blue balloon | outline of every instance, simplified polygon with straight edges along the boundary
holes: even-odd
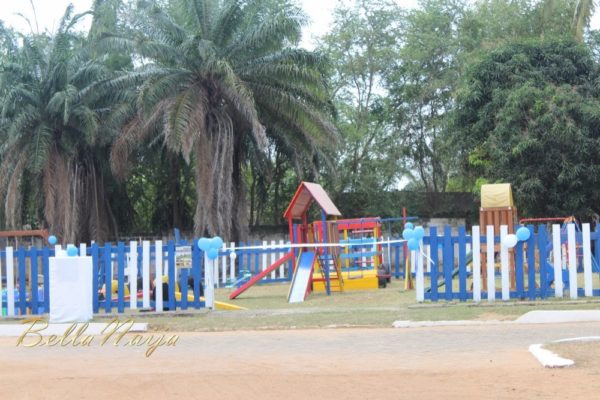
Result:
[[[68,245],[67,248],[67,255],[73,257],[78,255],[78,249],[73,245]]]
[[[207,255],[210,260],[215,260],[219,255],[219,250],[216,248],[211,248],[207,250]]]
[[[419,242],[417,239],[413,238],[410,238],[407,243],[409,250],[414,251],[419,249]]]
[[[57,243],[57,239],[56,236],[52,235],[48,237],[48,243],[51,245],[55,245]]]
[[[223,240],[218,236],[214,236],[210,241],[210,247],[213,248],[220,249],[223,245]]]
[[[404,227],[407,229],[414,229],[414,225],[412,223],[408,222],[407,222]]]
[[[521,227],[517,230],[516,235],[519,241],[526,241],[530,238],[531,234],[530,230],[525,227]]]
[[[211,246],[211,240],[203,237],[199,239],[197,243],[199,249],[203,251],[207,251]]]
[[[408,228],[407,228],[403,230],[402,235],[403,239],[408,240],[412,239],[414,236],[414,232],[412,229]]]
[[[424,239],[423,238],[425,234],[424,228],[421,226],[419,226],[414,229],[414,238],[418,240]]]

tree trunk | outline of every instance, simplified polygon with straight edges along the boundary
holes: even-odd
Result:
[[[73,159],[67,159],[54,148],[51,152],[48,162],[43,171],[44,212],[46,225],[52,234],[58,237],[61,242],[77,244],[93,240],[100,243],[105,242],[111,235],[116,235],[116,223],[106,199],[102,174],[95,168],[95,161],[92,156],[83,156],[81,160]]]

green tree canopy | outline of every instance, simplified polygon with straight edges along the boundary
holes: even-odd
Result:
[[[334,20],[332,30],[321,38],[318,49],[329,56],[330,91],[339,115],[336,122],[342,135],[342,141],[336,152],[336,174],[330,180],[335,192],[356,191],[372,193],[384,190],[394,186],[404,172],[400,163],[400,149],[397,131],[391,124],[389,103],[384,82],[398,56],[397,52],[400,38],[398,33],[403,12],[394,2],[386,0],[359,0],[350,5],[339,5],[334,11]]]
[[[257,1],[172,0],[163,8],[159,2],[140,1],[139,31],[135,36],[115,36],[106,40],[106,44],[136,52],[144,64],[125,79],[111,82],[115,91],[141,83],[137,100],[138,115],[126,128],[114,145],[111,160],[114,172],[122,177],[127,170],[132,150],[158,135],[170,151],[182,154],[186,160],[194,164],[197,207],[194,216],[195,235],[221,235],[226,239],[243,237],[247,228],[247,212],[243,174],[243,167],[251,152],[263,152],[271,139],[286,143],[297,151],[310,154],[335,140],[336,131],[326,116],[330,109],[321,68],[322,61],[319,55],[293,47],[299,42],[303,17],[294,7],[283,9],[275,14],[265,12],[254,6]]]
[[[547,41],[536,40],[508,45],[487,55],[469,71],[467,83],[459,93],[455,121],[456,132],[454,138],[462,159],[464,173],[513,184],[518,205],[527,214],[537,216],[575,215],[586,216],[599,212],[598,203],[600,199],[600,93],[598,89],[599,68],[586,48],[571,39]]]
[[[112,73],[100,59],[91,58],[83,36],[72,31],[81,16],[72,14],[72,7],[68,7],[56,34],[17,35],[0,65],[0,148],[2,159],[0,166],[0,198],[3,202],[5,214],[5,225],[10,228],[18,228],[25,222],[48,226],[61,240],[72,242],[83,240],[102,240],[115,234],[115,226],[105,193],[105,182],[102,166],[106,157],[105,151],[123,122],[121,103],[127,93],[102,91],[94,86],[98,82],[112,77]]]

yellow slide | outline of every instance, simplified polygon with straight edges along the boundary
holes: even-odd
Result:
[[[216,309],[221,310],[227,310],[234,311],[243,310],[247,310],[247,308],[228,303],[217,301],[215,299],[214,304]],[[175,292],[175,297],[177,301],[181,301],[181,292]],[[193,292],[192,294],[188,294],[187,298],[190,303],[194,301],[194,297]],[[200,297],[201,302],[202,301],[206,301],[204,297]]]

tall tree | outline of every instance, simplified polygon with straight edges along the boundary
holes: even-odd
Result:
[[[600,212],[597,204],[600,200],[600,174],[600,93],[596,83],[600,77],[599,67],[586,48],[570,39],[557,40],[536,40],[508,45],[492,52],[473,66],[466,80],[467,84],[459,93],[456,115],[456,130],[457,156],[463,160],[463,174],[484,177],[492,181],[512,182],[520,210],[532,216],[578,215],[584,217]]]
[[[106,44],[132,49],[147,63],[130,75],[128,83],[118,79],[112,83],[116,89],[143,81],[137,98],[138,116],[126,128],[114,144],[111,161],[116,174],[124,177],[132,149],[154,136],[159,134],[169,150],[183,155],[184,159],[194,165],[197,203],[194,220],[195,234],[221,235],[227,239],[244,237],[247,225],[247,209],[242,169],[250,151],[266,149],[268,135],[293,145],[310,155],[317,148],[329,145],[337,133],[325,114],[329,108],[321,68],[322,60],[318,55],[292,47],[300,39],[302,16],[286,8],[276,15],[255,12],[254,1],[171,0],[165,8],[156,2],[140,2],[140,29],[138,37],[113,37],[106,40]]]
[[[93,85],[97,82],[110,77],[110,71],[101,63],[89,58],[89,52],[83,47],[84,37],[73,32],[73,28],[82,15],[72,15],[72,6],[68,7],[56,33],[27,36],[21,36],[22,45],[13,47],[0,67],[0,98],[1,120],[0,124],[2,160],[0,167],[0,194],[5,210],[5,225],[10,228],[20,227],[23,215],[23,199],[33,203],[35,223],[47,226],[62,240],[69,242],[106,239],[116,229],[105,194],[104,179],[101,165],[103,156],[97,150],[107,146],[120,123],[118,116],[121,110],[118,106],[111,107],[119,97],[114,94],[96,90]]]
[[[330,59],[330,89],[338,113],[337,124],[342,134],[342,141],[336,153],[336,183],[334,192],[356,191],[371,194],[376,193],[394,186],[402,175],[403,170],[399,164],[399,150],[397,132],[390,123],[389,115],[391,111],[387,99],[387,91],[384,84],[398,55],[400,21],[403,13],[394,2],[385,0],[357,0],[349,7],[340,4],[334,11],[334,22],[331,31],[320,39],[319,50],[327,54]]]
[[[465,11],[464,2],[453,0],[425,0],[420,3],[422,7],[407,14],[405,21],[403,43],[394,72],[390,75],[389,84],[391,96],[394,106],[394,118],[403,135],[405,160],[409,168],[415,172],[417,180],[426,191],[441,192],[446,190],[450,158],[446,144],[446,138],[449,130],[446,115],[454,106],[453,92],[459,79],[461,67],[461,55],[459,23]]]
[[[589,27],[590,22],[591,18],[594,13],[595,9],[595,0],[577,0],[574,9],[572,27],[573,34],[577,41],[583,42],[583,37],[585,28]]]

